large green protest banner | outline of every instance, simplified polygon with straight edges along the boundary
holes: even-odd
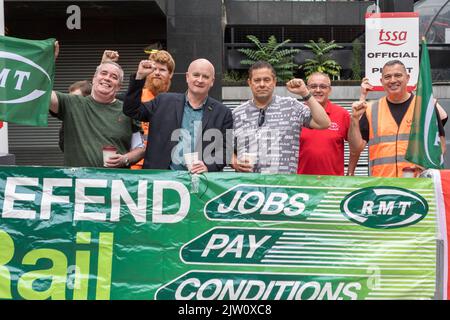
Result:
[[[0,167],[0,299],[89,299],[266,300],[272,300],[424,299],[436,298],[436,209],[432,180],[427,178],[416,179],[215,173],[200,175],[198,186],[192,186],[191,176],[185,172],[140,170],[136,171],[104,169],[27,167]]]

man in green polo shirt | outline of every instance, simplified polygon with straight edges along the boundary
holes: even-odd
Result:
[[[130,151],[133,132],[138,132],[139,128],[133,120],[122,113],[122,103],[115,98],[123,80],[123,70],[117,63],[109,61],[103,63],[98,66],[93,78],[91,95],[85,97],[66,94],[52,91],[50,110],[57,114],[58,118],[64,122],[64,139],[65,143],[64,166],[83,167],[104,167],[103,146],[114,146],[117,150],[117,155],[111,157],[104,164],[108,167],[126,167],[142,158],[145,149],[141,146]]]

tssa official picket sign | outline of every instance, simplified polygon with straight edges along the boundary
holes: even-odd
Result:
[[[246,300],[334,300],[379,299],[436,299],[436,208],[432,179],[419,179],[219,173],[201,174],[199,186],[193,192],[190,174],[185,172],[144,170],[134,171],[109,169],[26,167],[0,167],[0,299],[75,299]]]
[[[408,87],[410,90],[416,87],[419,71],[419,20],[418,13],[414,12],[394,12],[392,13],[367,13],[365,23],[365,76],[369,79],[369,83],[374,86],[374,90],[384,91],[380,81],[382,68],[387,61],[394,60],[399,60],[403,62],[410,76]]]

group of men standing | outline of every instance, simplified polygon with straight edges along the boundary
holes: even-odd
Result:
[[[128,90],[122,102],[116,98],[124,77],[123,71],[116,59],[104,60],[97,68],[93,78],[91,95],[84,97],[53,92],[50,108],[65,124],[64,137],[65,143],[64,166],[103,167],[102,145],[114,145],[119,152],[107,162],[107,167],[129,167],[154,169],[189,170],[192,174],[222,170],[228,164],[238,172],[291,173],[325,175],[344,175],[344,141],[349,141],[351,155],[358,155],[368,142],[371,176],[402,177],[402,169],[412,165],[404,160],[411,123],[415,96],[407,91],[406,86],[409,75],[401,61],[392,61],[383,67],[381,82],[387,95],[369,106],[364,95],[352,107],[352,114],[328,100],[332,90],[330,78],[325,73],[314,73],[308,77],[307,83],[300,79],[292,79],[286,85],[287,90],[298,98],[284,97],[273,94],[277,82],[275,70],[269,63],[260,61],[251,66],[248,73],[248,84],[254,97],[232,111],[208,94],[215,81],[215,68],[207,59],[197,59],[190,64],[186,73],[187,92],[181,93],[168,93],[175,66],[173,59],[167,51],[161,50],[150,54],[149,59],[140,62],[136,73],[131,76]],[[144,142],[140,144],[132,144],[133,133],[145,131]],[[189,167],[184,156],[194,152],[200,156]],[[353,175],[356,162],[351,163],[347,174]],[[362,88],[367,88],[367,83],[363,83]],[[142,128],[134,121],[140,121]]]

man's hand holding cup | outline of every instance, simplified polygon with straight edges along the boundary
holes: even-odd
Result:
[[[198,153],[199,152],[193,152],[191,153],[185,153],[184,156],[185,163],[187,168],[190,173],[195,174],[203,173],[208,171],[208,169],[204,163],[203,161],[199,160]]]
[[[253,169],[256,162],[256,157],[257,157],[255,153],[250,153],[244,152],[239,158],[239,159],[234,158],[234,163],[233,167],[236,171],[241,172],[253,172]]]

